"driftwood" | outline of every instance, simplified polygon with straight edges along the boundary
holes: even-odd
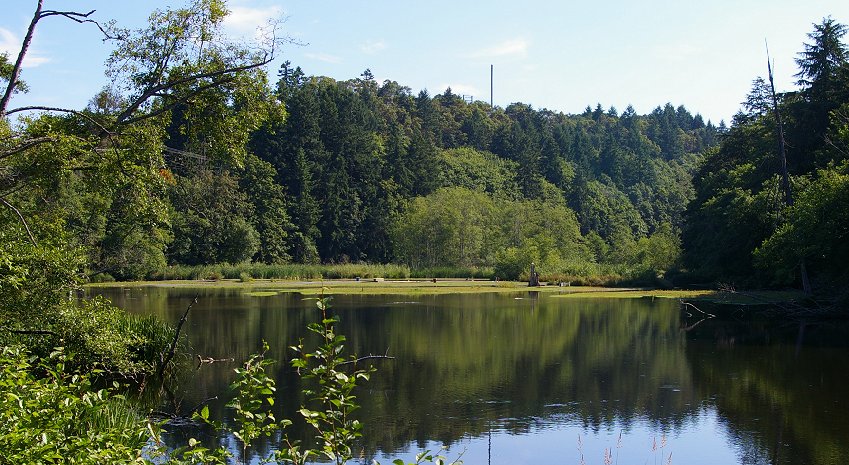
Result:
[[[385,359],[394,360],[396,357],[385,355],[367,355],[369,356],[364,356],[354,359],[342,362],[337,365],[340,366],[349,364],[353,364],[355,365],[360,362],[365,360],[374,359]]]
[[[198,362],[196,369],[200,369],[202,365],[207,364],[211,364],[223,362],[233,362],[236,360],[233,358],[228,358],[216,359],[212,357],[203,357],[200,355],[195,355]]]
[[[682,325],[681,330],[687,332],[692,330],[699,325],[705,321],[716,317],[716,315],[703,311],[693,304],[685,301],[680,301],[682,307],[687,308],[689,307],[702,314],[703,316],[700,320],[691,325],[687,326]],[[688,312],[689,317],[694,315]]]

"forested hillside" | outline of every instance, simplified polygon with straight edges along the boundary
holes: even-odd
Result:
[[[849,126],[846,27],[828,19],[816,26],[798,59],[800,90],[776,94],[777,113],[768,82],[759,78],[731,127],[716,126],[683,107],[666,103],[645,115],[594,105],[580,114],[566,114],[515,103],[503,108],[469,101],[448,89],[434,96],[393,81],[376,82],[369,70],[347,82],[309,74],[286,61],[272,80],[261,68],[262,60],[219,79],[190,60],[174,61],[195,53],[211,64],[239,58],[226,50],[193,50],[188,37],[157,36],[154,29],[137,31],[138,39],[120,42],[105,70],[116,84],[93,97],[86,109],[37,112],[13,122],[6,108],[13,94],[26,88],[8,57],[2,56],[3,77],[8,89],[3,112],[2,219],[9,244],[58,241],[62,248],[83,252],[85,274],[92,279],[135,279],[163,277],[169,266],[250,263],[396,263],[421,271],[443,268],[489,270],[486,275],[512,279],[523,277],[532,261],[551,279],[599,279],[595,282],[651,281],[671,270],[687,270],[686,284],[801,285],[803,264],[818,286],[847,280],[839,262],[845,258],[845,181]],[[783,119],[788,185],[782,185],[776,115]],[[175,52],[166,45],[182,41],[186,51]],[[174,75],[167,92],[158,81]],[[682,236],[687,262],[682,262]]]
[[[145,209],[128,208],[126,197],[139,191],[103,191],[88,172],[75,172],[57,182],[49,203],[70,214],[63,219],[75,239],[88,250],[91,271],[130,280],[154,276],[166,265],[256,262],[342,263],[351,262],[397,262],[417,268],[452,267],[493,267],[502,278],[518,278],[533,260],[549,274],[584,276],[607,274],[624,277],[661,272],[675,266],[679,253],[678,236],[686,203],[694,197],[691,176],[703,151],[714,146],[721,131],[684,108],[667,104],[646,115],[595,106],[578,115],[568,115],[519,104],[494,109],[482,102],[469,103],[449,90],[441,94],[416,93],[394,81],[376,82],[367,70],[360,78],[342,82],[319,76],[309,76],[286,62],[275,85],[269,85],[261,73],[206,97],[203,116],[191,105],[176,105],[160,127],[163,156],[158,172],[163,189],[151,191]],[[111,117],[108,92],[93,99],[88,112]],[[78,117],[56,118],[73,132]]]

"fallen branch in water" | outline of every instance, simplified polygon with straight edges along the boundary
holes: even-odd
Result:
[[[703,314],[709,317],[714,318],[716,317],[716,315],[709,313],[706,312],[700,309],[692,303],[684,301],[681,301],[681,304],[686,307],[690,307]]]
[[[197,294],[188,306],[180,319],[176,328],[174,337],[169,350],[167,354],[162,354],[160,361],[161,362],[157,374],[160,379],[162,379],[165,368],[171,361],[175,355],[177,343],[178,343],[180,333],[183,325],[187,319],[189,312],[193,305],[196,304],[199,298],[199,294]]]
[[[396,357],[385,355],[370,355],[361,357],[347,361],[337,364],[340,366],[349,364],[353,364],[355,365],[360,362],[365,360],[374,359],[387,359],[394,360]]]
[[[713,318],[716,318],[716,315],[703,311],[693,304],[682,300],[680,302],[682,306],[686,307],[690,307],[704,315],[704,317],[695,323],[689,326],[682,326],[681,330],[686,332],[690,331],[706,320]],[[691,313],[687,312],[689,316],[693,316]]]
[[[199,355],[196,355],[198,362],[196,370],[199,370],[202,365],[207,364],[212,364],[222,362],[233,362],[236,360],[233,358],[227,358],[217,359],[210,357],[203,357]]]

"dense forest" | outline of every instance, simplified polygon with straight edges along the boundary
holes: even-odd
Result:
[[[134,254],[135,262],[124,261],[99,245],[111,232],[81,234],[91,238],[92,262],[120,278],[139,278],[156,271],[156,265],[253,261],[269,263],[291,261],[306,263],[401,262],[415,268],[454,267],[494,267],[501,276],[516,279],[532,260],[552,270],[587,276],[596,272],[596,264],[636,265],[643,262],[648,269],[667,270],[674,264],[683,211],[694,193],[690,180],[702,150],[714,146],[719,130],[681,107],[666,106],[642,117],[629,107],[620,116],[615,109],[589,108],[581,115],[566,115],[519,104],[497,109],[481,102],[468,103],[450,91],[431,97],[425,90],[416,94],[395,82],[375,83],[367,70],[361,78],[343,82],[324,77],[309,77],[287,63],[265,106],[276,108],[246,136],[239,163],[209,154],[208,132],[187,138],[176,127],[167,128],[165,146],[180,151],[165,157],[162,173],[170,182],[163,201],[168,206],[171,242],[161,247],[146,243],[147,254]],[[118,253],[143,244],[125,242]],[[204,153],[201,159],[185,155]],[[177,113],[177,120],[190,121]]]
[[[205,76],[203,66],[225,65],[238,56],[225,49],[192,50],[187,37],[160,38],[154,29],[138,31],[138,38],[119,42],[105,69],[116,85],[94,95],[86,109],[34,112],[12,122],[12,95],[27,88],[7,55],[1,59],[5,85],[0,219],[7,244],[49,241],[73,251],[89,280],[163,278],[169,266],[250,263],[397,263],[415,270],[485,269],[484,275],[509,279],[525,278],[531,261],[550,279],[652,283],[665,274],[677,285],[721,283],[749,286],[801,286],[802,264],[815,287],[832,287],[847,280],[839,265],[845,257],[845,183],[849,125],[846,27],[829,18],[816,26],[798,59],[798,90],[778,94],[760,77],[729,128],[667,103],[645,115],[594,105],[580,114],[566,114],[515,103],[503,108],[466,100],[449,89],[433,96],[392,81],[376,82],[369,70],[347,82],[309,74],[286,61],[272,81],[260,66],[232,67],[233,73]],[[164,89],[163,78],[184,75],[195,78]],[[156,40],[185,48],[156,48]],[[786,147],[783,165],[777,141]]]
[[[376,82],[367,69],[360,78],[340,82],[326,77],[309,76],[286,61],[273,84],[259,68],[240,74],[238,79],[201,94],[202,102],[176,102],[160,114],[120,134],[122,146],[107,150],[90,141],[98,120],[119,120],[127,106],[114,89],[106,89],[77,114],[38,114],[20,128],[36,139],[58,131],[75,160],[59,153],[57,143],[23,150],[6,160],[9,169],[32,173],[31,177],[11,176],[4,196],[36,231],[46,221],[64,232],[69,245],[85,251],[86,273],[93,278],[141,279],[158,277],[166,266],[226,263],[403,263],[414,269],[443,267],[490,268],[496,277],[518,279],[534,261],[547,276],[588,277],[608,274],[618,279],[657,275],[678,266],[683,212],[695,195],[691,180],[705,150],[715,147],[724,129],[669,103],[647,115],[596,106],[574,116],[517,103],[504,108],[466,101],[448,90],[433,96],[424,90],[416,94],[395,81]],[[22,227],[15,210],[3,211],[10,228]]]
[[[797,59],[799,90],[776,94],[771,77],[755,79],[741,110],[717,146],[707,150],[694,178],[696,196],[685,213],[683,240],[687,267],[710,280],[745,286],[803,286],[826,293],[836,293],[846,299],[849,276],[845,264],[849,256],[849,130],[849,52],[844,40],[848,28],[827,17],[815,26]]]

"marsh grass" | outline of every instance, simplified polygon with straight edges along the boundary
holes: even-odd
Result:
[[[150,364],[152,368],[162,354],[170,344],[174,334],[174,329],[169,325],[161,321],[152,315],[142,316],[124,313],[115,323],[115,331],[126,336],[128,340],[127,344],[132,358],[140,363]]]
[[[471,279],[494,279],[495,275],[494,269],[490,267],[432,267],[413,270],[410,277],[415,278],[438,278],[447,279],[451,278],[458,279],[466,278]]]
[[[411,273],[409,268],[403,265],[385,264],[344,264],[322,265],[300,264],[272,264],[244,263],[237,264],[199,265],[195,266],[177,265],[164,268],[148,277],[152,280],[202,280],[239,279],[244,282],[248,282],[253,279],[280,280],[308,280],[370,278],[381,277],[389,279],[406,279],[410,277]]]

